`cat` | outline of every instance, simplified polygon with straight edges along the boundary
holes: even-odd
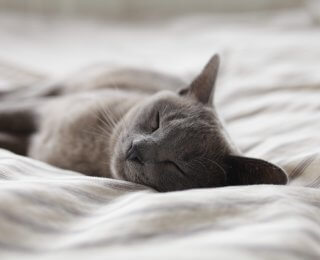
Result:
[[[134,69],[96,70],[80,72],[61,82],[40,87],[33,86],[0,93],[0,147],[37,159],[62,168],[76,171],[88,175],[120,179],[145,185],[162,192],[196,188],[218,187],[232,185],[267,184],[286,184],[288,179],[286,173],[279,167],[263,160],[243,156],[231,140],[216,112],[213,100],[216,80],[219,68],[220,59],[217,54],[212,56],[200,73],[189,85],[177,78],[155,72]]]

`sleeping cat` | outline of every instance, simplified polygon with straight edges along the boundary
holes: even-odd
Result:
[[[231,141],[216,112],[213,103],[214,88],[219,66],[219,56],[214,54],[201,72],[189,85],[176,78],[149,71],[126,69],[81,72],[62,82],[40,87],[25,87],[0,94],[0,147],[46,162],[59,167],[80,172],[84,174],[125,180],[149,186],[159,191],[170,191],[194,188],[255,184],[287,184],[287,176],[281,168],[263,160],[243,157]]]

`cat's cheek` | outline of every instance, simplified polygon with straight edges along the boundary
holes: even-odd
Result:
[[[112,144],[110,148],[111,154],[110,159],[110,163],[111,177],[115,179],[126,180],[125,167],[125,160],[123,148],[124,147],[123,142],[123,134],[121,133],[117,135],[116,136],[115,141],[110,143],[112,143]]]
[[[121,144],[120,146],[119,143],[115,146],[113,154],[111,157],[111,159],[110,163],[111,167],[112,178],[123,180],[127,180],[126,176],[125,167],[125,159],[123,154],[121,151]]]
[[[111,174],[112,178],[117,179],[118,179],[124,180],[124,176],[123,172],[124,173],[123,169],[120,168],[122,168],[120,163],[118,162],[117,158],[113,157],[112,156],[111,163]]]
[[[158,190],[160,182],[161,174],[163,172],[163,168],[160,165],[156,164],[147,164],[139,173],[140,178],[143,182],[143,184]]]

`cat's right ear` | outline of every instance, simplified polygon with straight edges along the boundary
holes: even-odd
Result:
[[[212,104],[214,92],[215,85],[219,68],[220,61],[219,54],[214,54],[201,72],[192,82],[188,87],[180,90],[179,93],[182,96],[187,96],[195,99],[205,105],[211,106]]]
[[[228,166],[226,170],[227,173],[228,185],[242,185],[265,184],[285,185],[288,181],[288,178],[284,170],[277,166],[269,162],[260,159],[238,156],[233,156],[231,155],[226,157],[226,162]]]

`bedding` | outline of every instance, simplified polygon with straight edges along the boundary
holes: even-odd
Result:
[[[176,36],[173,29],[162,32],[162,36],[166,35],[177,45],[164,47],[171,53],[185,53],[194,63],[188,68],[194,72],[204,62],[198,58],[200,53],[205,61],[214,48],[220,50],[224,58],[222,71],[217,88],[218,107],[234,140],[247,155],[272,161],[285,169],[290,177],[290,183],[286,186],[261,185],[189,190],[178,192],[158,193],[148,187],[117,180],[84,176],[79,173],[59,169],[31,159],[19,156],[5,150],[0,150],[0,259],[199,259],[320,259],[320,253],[320,111],[320,36],[319,27],[311,22],[305,12],[297,18],[304,18],[298,23],[293,23],[292,17],[296,17],[297,13],[288,13],[290,19],[281,20],[279,15],[266,25],[242,25],[232,29],[226,27],[222,30],[211,28],[212,20],[195,18],[187,25],[191,35]],[[159,57],[158,64],[163,70],[176,67],[186,79],[192,76],[184,66],[179,67],[179,59],[167,66]],[[149,38],[149,31],[140,30],[140,37]],[[197,49],[198,52],[187,53],[186,47]],[[200,40],[188,42],[187,47],[182,43],[191,38]],[[139,53],[140,57],[150,58],[148,53]],[[194,31],[201,26],[201,31]]]
[[[28,259],[183,259],[287,259],[319,259],[320,253],[319,243],[320,239],[319,219],[320,209],[320,191],[310,187],[286,186],[275,186],[269,185],[190,190],[180,192],[160,193],[136,184],[110,179],[89,177],[73,172],[62,170],[31,159],[15,155],[2,149],[0,155],[0,220],[0,259]],[[301,174],[302,169],[310,165],[310,161],[301,164],[295,171],[296,175]]]

